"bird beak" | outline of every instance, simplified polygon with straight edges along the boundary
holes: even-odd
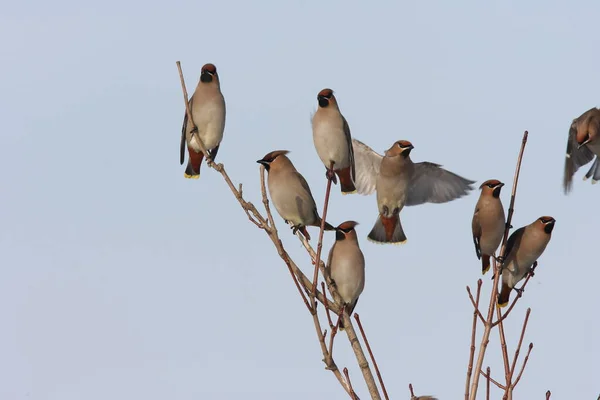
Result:
[[[262,160],[257,160],[256,162],[266,167],[268,167],[269,163],[270,162],[260,159]]]
[[[497,186],[501,188],[502,187],[506,185],[504,183],[500,183],[500,184]]]

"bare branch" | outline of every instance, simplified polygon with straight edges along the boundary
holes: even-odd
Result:
[[[507,311],[502,316],[499,320],[495,321],[492,326],[494,327],[498,325],[501,321],[505,320],[512,310],[517,302],[522,296],[523,291],[519,291],[513,300],[513,301]],[[531,278],[537,266],[536,262],[528,274],[524,283],[523,284],[521,288],[524,289]]]
[[[491,381],[493,383],[499,388],[502,390],[504,390],[506,389],[504,385],[501,384],[492,378],[491,375],[489,375],[480,370],[480,374]]]
[[[381,387],[386,400],[389,400],[389,398],[381,375],[376,361],[365,333],[360,320],[360,316],[355,312],[354,317],[356,320],[364,342],[366,346],[373,364]]]
[[[486,381],[486,400],[490,400],[490,395],[491,371],[490,367],[488,365],[486,372],[487,372]]]
[[[511,386],[511,374],[508,357],[508,353],[504,328],[502,320],[502,316],[500,307],[496,305],[496,310],[499,322],[500,321],[498,330],[500,338],[501,350],[503,361],[505,377],[505,386],[508,390]]]
[[[313,296],[315,295],[316,291],[318,276],[320,260],[322,248],[322,244],[325,226],[329,200],[331,189],[332,183],[332,179],[327,178],[327,183],[324,203],[319,235],[316,256],[314,264],[315,265],[314,270],[312,289]],[[330,169],[333,171],[334,162],[332,160]]]
[[[492,327],[494,306],[497,302],[498,289],[498,285],[500,274],[500,267],[496,261],[496,257],[492,257],[494,270],[494,282],[490,297],[490,301],[488,311],[478,355],[475,370],[482,372],[481,369],[489,341],[489,337]],[[508,215],[505,228],[500,254],[504,256],[506,249],[506,243],[511,225],[512,218],[514,211],[514,205],[522,159],[528,136],[528,132],[526,130],[524,133],[516,167]],[[480,374],[475,374],[471,387],[469,399],[475,400],[476,398]]]
[[[478,307],[478,305],[473,298],[471,291],[469,286],[467,286],[467,291],[472,304],[474,308],[474,312],[479,318],[482,323],[485,323],[485,319],[481,313]],[[481,279],[478,280],[478,286],[480,281],[481,283],[482,281]]]
[[[530,343],[529,346],[528,351],[524,360],[523,364],[519,373],[513,385],[512,384],[512,388],[516,387],[519,382],[527,364],[530,354],[533,348],[533,343]]]
[[[551,391],[549,389],[546,393],[546,400],[550,400],[551,395]],[[599,395],[598,400],[600,400],[600,396]]]
[[[522,344],[527,326],[529,318],[531,312],[531,308],[528,308],[527,310],[520,337],[514,356],[512,364],[510,369],[511,377],[512,377],[514,373]]]
[[[354,391],[352,387],[351,381],[349,375],[348,369],[345,367],[343,370],[345,376],[347,381],[350,388],[351,395],[354,399],[358,399],[358,397]]]
[[[467,371],[467,375],[465,387],[465,400],[469,400],[469,391],[470,383],[472,375],[473,365],[475,350],[476,330],[477,326],[477,320],[478,316],[484,324],[485,322],[479,310],[479,304],[481,291],[482,281],[480,278],[477,282],[476,300],[474,300],[469,287],[467,285],[467,291],[474,307],[474,312],[472,328],[470,350],[468,367]]]

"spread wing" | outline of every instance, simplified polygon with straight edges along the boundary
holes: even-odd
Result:
[[[596,107],[587,111],[578,118],[574,119],[570,127],[568,136],[564,172],[563,185],[564,193],[568,194],[572,187],[572,180],[573,176],[580,167],[590,162],[594,157],[594,153],[585,146],[578,148],[578,144],[576,140],[577,128],[578,124],[588,118],[590,114],[596,110]]]
[[[451,201],[466,195],[469,191],[474,189],[470,185],[476,182],[464,178],[442,168],[438,164],[427,162],[414,163],[415,170],[413,179],[408,191],[405,205],[410,206],[426,203],[443,203]]]
[[[347,121],[343,115],[342,114],[343,123],[343,127],[345,136],[349,150],[350,154],[351,172],[352,179],[356,181],[356,169],[354,157],[354,150],[353,148],[351,135],[349,125]]]
[[[368,146],[356,139],[352,137],[353,158],[354,156],[356,174],[355,177],[355,186],[359,194],[367,195],[372,194],[375,190],[377,177],[379,173],[381,161],[383,157]]]

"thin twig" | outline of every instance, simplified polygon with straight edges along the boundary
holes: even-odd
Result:
[[[415,395],[414,393],[412,383],[409,383],[409,389],[411,396],[411,400],[417,397]]]
[[[358,399],[358,397],[354,391],[353,389],[349,375],[348,369],[345,367],[343,370],[345,376],[349,386],[351,394],[354,399]]]
[[[475,366],[475,371],[481,371],[482,366],[489,339],[490,334],[492,327],[494,306],[497,302],[498,288],[498,284],[500,272],[500,268],[497,264],[495,257],[493,257],[494,275],[494,281],[489,303],[488,313],[478,355],[477,362]],[[521,146],[517,162],[513,185],[509,210],[500,254],[504,256],[506,249],[506,244],[514,210],[514,204],[515,200],[519,174],[524,151],[529,133],[525,130],[523,137]],[[475,374],[471,387],[469,400],[475,400],[476,398],[480,374]]]
[[[546,400],[550,400],[551,395],[551,391],[549,389],[546,393]],[[600,400],[600,395],[598,399]]]
[[[516,349],[515,352],[512,364],[510,369],[511,377],[514,375],[515,370],[520,351],[524,337],[528,322],[531,311],[531,307],[527,309],[522,329],[518,344]]]
[[[470,299],[472,304],[474,308],[474,313],[478,316],[482,323],[485,323],[485,319],[481,313],[478,307],[478,303],[476,303],[473,297],[469,286],[466,287]],[[478,281],[478,286],[482,281],[480,278]]]
[[[333,329],[334,327],[331,317],[330,312],[329,305],[329,301],[327,300],[327,296],[325,296],[324,301],[325,299],[324,305],[326,312],[326,314],[330,328]],[[325,294],[326,292],[325,287],[325,283],[323,282],[321,282],[322,292],[323,293]]]
[[[360,320],[360,316],[355,312],[354,317],[356,320],[364,342],[366,346],[370,356],[371,360],[373,363],[379,382],[386,400],[390,400],[386,389],[376,361],[365,333]]]
[[[489,366],[488,365],[486,372],[487,372],[486,387],[486,400],[490,400],[490,392],[491,386],[490,388],[491,378],[490,380],[491,374],[491,370]]]
[[[186,111],[188,122],[192,127],[191,132],[192,136],[196,137],[198,144],[206,159],[207,164],[209,165],[213,164],[212,158],[208,152],[204,144],[200,138],[199,133],[195,124],[193,120],[192,115],[189,104],[188,95],[183,75],[180,61],[177,61],[176,63],[179,73],[182,88],[185,104]]]
[[[330,194],[332,183],[332,179],[327,178],[327,183],[324,203],[321,223],[320,228],[317,248],[313,279],[312,293],[315,295],[316,291],[318,276],[320,260],[321,253],[322,249],[322,245],[327,213]],[[333,166],[334,164],[332,160],[331,164],[331,171],[333,171]]]
[[[501,349],[503,360],[505,379],[505,386],[508,390],[511,386],[511,373],[509,364],[508,353],[504,328],[502,320],[501,308],[497,304],[496,306],[497,317],[500,322],[498,331],[500,339]],[[507,392],[504,398],[509,394]]]
[[[487,375],[487,374],[480,370],[480,374],[486,378],[487,379],[488,379],[498,387],[499,389],[504,390],[506,389],[504,385],[501,384],[491,377],[491,375]]]
[[[469,287],[467,287],[467,290],[474,307],[474,311],[472,327],[470,348],[469,361],[468,365],[466,382],[465,387],[465,400],[469,400],[469,390],[473,367],[475,348],[477,321],[478,315],[484,324],[485,322],[479,310],[479,304],[481,292],[482,281],[480,278],[477,282],[476,300],[474,301]]]
[[[527,353],[520,371],[513,385],[512,384],[512,388],[516,387],[519,382],[527,364],[530,354],[533,348],[533,343],[530,343],[528,348],[528,352]]]

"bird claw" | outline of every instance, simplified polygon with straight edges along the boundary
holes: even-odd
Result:
[[[332,169],[328,169],[327,167],[326,172],[326,178],[331,181],[335,184],[337,184],[337,179],[335,173]]]
[[[496,257],[495,257],[497,262],[501,264],[504,262],[505,258],[502,256],[498,256]]]
[[[524,291],[524,287],[518,288],[514,287],[513,289],[518,293],[518,297],[521,297],[523,295]]]

